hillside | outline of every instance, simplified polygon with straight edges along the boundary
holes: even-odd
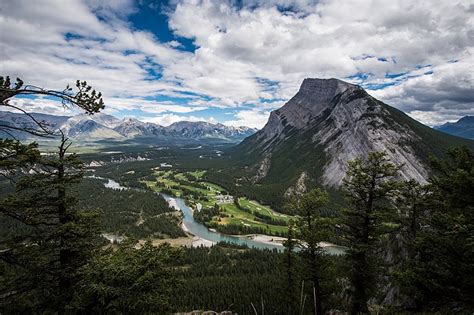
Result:
[[[229,153],[236,164],[240,164],[240,169],[234,172],[235,182],[244,193],[261,195],[261,200],[276,205],[281,204],[284,196],[296,190],[302,191],[309,187],[323,185],[332,190],[337,190],[341,184],[347,169],[347,162],[357,157],[364,156],[371,151],[386,151],[394,163],[405,165],[401,172],[402,178],[426,182],[429,173],[428,160],[431,155],[441,156],[447,148],[462,145],[474,147],[474,142],[446,134],[425,126],[398,110],[372,97],[360,87],[335,79],[305,79],[296,95],[281,108],[272,112],[264,128],[231,149]]]
[[[474,140],[474,116],[465,116],[460,119],[456,122],[452,123],[448,123],[434,127],[436,129],[449,134],[468,139]]]

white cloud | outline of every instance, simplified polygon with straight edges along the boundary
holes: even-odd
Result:
[[[136,98],[111,98],[106,100],[106,112],[116,113],[125,110],[131,111],[134,110],[140,110],[144,112],[154,114],[158,114],[167,112],[182,113],[188,113],[203,110],[208,108],[205,106],[191,106],[175,104],[170,102],[159,102]]]
[[[411,111],[408,115],[415,119],[424,123],[430,126],[438,126],[443,124],[447,122],[454,122],[458,120],[459,120],[460,116],[447,113],[440,112],[434,111],[422,111],[414,110],[416,111]]]
[[[105,97],[141,97],[158,95],[163,92],[182,91],[177,83],[164,80],[150,80],[148,69],[156,70],[163,64],[174,62],[186,54],[158,41],[151,33],[132,30],[129,25],[111,17],[107,23],[99,20],[90,7],[79,1],[63,1],[45,0],[43,1],[7,1],[3,4],[0,14],[0,27],[2,31],[2,39],[0,46],[1,71],[14,77],[19,76],[29,83],[50,88],[61,89],[78,79],[84,79],[104,93]],[[100,4],[100,11],[106,10]],[[108,11],[109,16],[116,11]],[[66,34],[74,34],[67,38]]]
[[[172,117],[185,113],[197,118],[196,111],[209,107],[222,108],[243,106],[256,108],[240,111],[231,123],[262,126],[269,110],[295,94],[304,77],[330,77],[343,78],[359,73],[369,74],[363,84],[385,84],[396,81],[397,85],[370,93],[428,123],[449,120],[465,114],[473,114],[473,83],[474,3],[470,0],[451,1],[447,0],[420,1],[400,0],[361,0],[281,1],[244,0],[238,8],[229,1],[194,0],[174,1],[169,10],[169,24],[175,35],[190,38],[198,48],[194,53],[183,51],[179,41],[160,42],[154,34],[136,29],[126,18],[137,10],[135,1],[127,0],[106,2],[94,0],[46,1],[4,0],[0,13],[0,26],[2,37],[0,44],[0,73],[23,78],[28,83],[60,90],[76,79],[85,79],[104,94],[106,104],[111,112],[139,109],[163,117]],[[172,102],[148,101],[156,96],[169,96]],[[387,78],[386,73],[408,73],[397,78]],[[43,100],[34,108],[47,110]],[[353,83],[363,83],[358,78],[352,78]],[[430,75],[423,75],[427,69],[434,72]],[[153,73],[162,74],[157,79]]]
[[[41,113],[54,115],[61,116],[69,116],[77,114],[81,114],[82,112],[78,110],[63,106],[60,101],[56,100],[46,99],[41,97],[34,100],[25,98],[18,98],[10,100],[10,105],[12,105],[22,109],[28,112],[35,113]],[[7,108],[2,106],[1,110],[7,110]],[[10,111],[15,111],[14,109]]]
[[[144,118],[140,119],[145,122],[150,122],[164,126],[168,126],[176,122],[181,121],[190,121],[194,122],[201,121],[213,123],[217,123],[217,121],[212,117],[208,118],[192,116],[186,116],[171,114],[167,114],[158,116],[152,117]]]
[[[406,80],[401,84],[396,86],[392,86],[382,90],[372,91],[371,94],[389,104],[395,104],[401,109],[416,119],[428,125],[436,125],[448,121],[457,120],[462,117],[468,115],[474,115],[474,90],[473,86],[474,78],[474,63],[466,58],[456,62],[448,63],[422,70],[419,76]]]
[[[202,90],[217,98],[227,98],[236,102],[257,102],[263,94],[264,85],[256,83],[255,77],[262,77],[279,83],[278,89],[269,93],[271,97],[287,99],[294,95],[303,77],[333,77],[342,78],[358,73],[371,73],[367,83],[389,82],[394,80],[385,78],[386,73],[415,72],[417,66],[430,65],[435,69],[449,65],[449,60],[458,59],[471,71],[473,63],[471,50],[474,40],[474,6],[471,1],[428,1],[357,1],[334,0],[330,1],[313,2],[294,1],[290,6],[302,9],[302,13],[280,12],[274,5],[283,2],[246,1],[242,9],[238,10],[225,2],[197,1],[185,1],[177,5],[176,9],[170,16],[170,24],[177,34],[194,39],[196,44],[200,47],[193,58],[167,68],[166,75],[180,77],[186,68],[184,84],[189,88]],[[445,95],[436,92],[433,87],[425,85],[425,93],[438,96],[432,103],[446,102]],[[407,102],[392,98],[395,106],[399,106],[410,112],[411,108]],[[465,91],[458,91],[457,99],[465,97]],[[255,2],[264,6],[252,8]],[[408,81],[400,83],[400,88],[409,83]]]
[[[241,126],[246,126],[261,129],[265,125],[268,120],[270,113],[269,111],[263,111],[256,109],[249,110],[241,110],[235,115],[237,119],[233,120],[225,121],[224,124],[230,126],[238,127]]]

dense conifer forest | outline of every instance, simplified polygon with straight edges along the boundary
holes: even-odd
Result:
[[[100,218],[100,227],[102,232],[132,237],[138,239],[143,239],[149,237],[160,238],[169,237],[174,238],[185,235],[179,225],[179,214],[175,213],[175,209],[171,209],[166,201],[161,196],[146,190],[127,190],[111,189],[104,187],[103,183],[100,179],[85,178],[77,187],[79,198],[78,207],[85,210],[94,210],[98,211]]]

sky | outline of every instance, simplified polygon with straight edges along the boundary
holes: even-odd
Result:
[[[265,124],[271,111],[280,107],[295,94],[304,78],[336,78],[360,85],[375,97],[405,112],[414,118],[430,126],[456,120],[465,115],[474,115],[474,0],[390,0],[295,0],[183,1],[119,0],[111,1],[89,0],[2,0],[0,4],[0,75],[22,78],[26,83],[51,89],[61,89],[79,79],[84,80],[103,93],[106,106],[104,113],[167,125],[181,120],[219,122],[232,126],[246,126],[260,128]],[[62,115],[75,113],[49,98],[21,98],[14,101],[31,111]]]

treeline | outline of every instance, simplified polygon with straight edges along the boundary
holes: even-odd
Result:
[[[205,207],[198,211],[198,210],[194,211],[193,216],[194,219],[198,222],[205,225],[209,224],[212,221],[213,217],[218,216],[221,214],[221,210],[219,206],[216,204],[212,207]]]
[[[277,219],[274,218],[269,215],[263,214],[259,212],[255,211],[253,213],[257,219],[259,221],[268,224],[273,225],[286,226],[287,224],[285,220],[281,220]]]
[[[236,183],[236,178],[243,177],[247,175],[233,168],[232,168],[227,172],[223,172],[218,169],[209,169],[204,176],[205,180],[225,188],[231,195],[238,196],[245,196],[252,200],[255,200],[261,203],[268,205],[272,208],[278,210],[278,212],[285,213],[283,206],[285,199],[284,200],[285,187],[282,183],[274,184],[268,184],[262,186],[251,184],[245,181]]]
[[[147,186],[141,181],[145,180],[156,181],[155,175],[151,174],[151,169],[160,164],[156,161],[152,160],[146,160],[144,161],[136,161],[128,162],[120,164],[112,164],[103,166],[96,168],[94,174],[99,177],[110,178],[116,181],[122,185],[122,186],[147,190],[149,190]]]
[[[400,180],[399,171],[403,166],[393,164],[384,152],[374,152],[365,157],[349,162],[347,175],[342,187],[347,203],[336,218],[324,215],[324,209],[328,201],[328,194],[319,188],[302,195],[294,196],[288,206],[299,217],[296,221],[290,222],[285,255],[287,313],[298,313],[303,309],[297,296],[299,281],[304,281],[312,287],[309,296],[314,302],[310,307],[317,314],[336,311],[344,311],[354,314],[374,312],[406,312],[471,313],[474,309],[472,294],[474,290],[474,223],[474,154],[465,147],[448,151],[446,160],[432,159],[433,172],[428,184],[422,185],[412,180],[406,181]],[[341,257],[344,268],[338,267],[331,258],[326,255],[320,244],[331,237],[345,246],[345,254]]]
[[[247,226],[240,224],[227,224],[223,225],[213,222],[205,224],[210,228],[213,228],[220,232],[224,234],[235,235],[258,234],[262,234],[280,236],[285,236],[285,234],[272,231],[268,228],[266,228],[255,226]]]
[[[177,276],[183,284],[173,291],[175,311],[191,311],[197,309],[221,312],[227,310],[240,314],[254,314],[253,306],[261,315],[262,305],[266,314],[281,314],[285,305],[281,297],[284,279],[280,276],[283,272],[281,261],[283,255],[274,251],[250,249],[241,250],[229,249],[216,246],[211,248],[197,248],[185,249],[181,259],[177,260],[177,265],[184,268],[177,268]]]

